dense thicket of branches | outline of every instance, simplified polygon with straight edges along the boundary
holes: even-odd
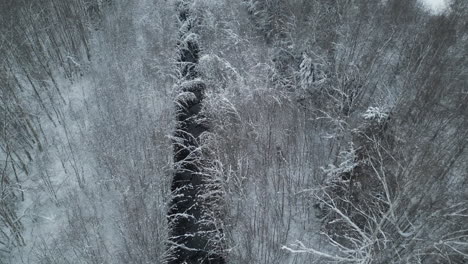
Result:
[[[196,22],[196,32],[185,29],[178,1],[71,0],[21,1],[5,0],[0,3],[0,166],[1,188],[0,213],[0,263],[165,263],[175,255],[166,213],[177,195],[170,183],[182,159],[173,160],[173,144],[180,136],[172,134],[182,125],[175,119],[180,110],[202,97],[190,88],[203,83],[203,107],[196,106],[197,122],[211,128],[197,138],[191,150],[204,169],[195,170],[206,177],[199,202],[206,213],[202,218],[217,234],[209,241],[222,246],[226,263],[464,263],[468,261],[468,120],[467,1],[451,0],[445,12],[429,13],[418,0],[350,1],[301,0],[189,1],[190,19]],[[196,61],[179,59],[196,55]]]
[[[126,263],[161,262],[165,258],[167,226],[165,205],[170,196],[169,183],[170,140],[165,138],[172,129],[172,106],[161,102],[170,101],[168,90],[172,85],[169,74],[159,74],[171,72],[172,55],[164,53],[174,44],[176,35],[173,25],[173,7],[159,2],[142,1],[138,4],[121,1],[95,1],[71,0],[67,1],[2,1],[0,5],[1,19],[0,35],[1,153],[0,254],[0,263]]]
[[[467,256],[466,209],[467,134],[466,55],[466,19],[460,15],[467,5],[455,0],[446,14],[430,16],[416,1],[388,1],[384,3],[372,1],[245,1],[248,17],[238,24],[253,22],[254,27],[247,29],[229,22],[237,16],[219,18],[216,37],[207,34],[206,41],[216,56],[213,62],[225,64],[225,76],[212,72],[207,73],[226,85],[227,89],[214,97],[215,111],[221,117],[235,115],[218,128],[226,146],[234,146],[228,153],[221,151],[229,175],[234,178],[228,186],[236,207],[232,209],[232,240],[238,250],[231,254],[234,262],[261,263],[310,262],[318,257],[318,264],[326,261],[357,263],[462,263]],[[313,236],[311,231],[320,229],[314,223],[319,222],[325,241]],[[310,254],[289,256],[287,251]],[[245,228],[252,228],[245,237],[240,235]],[[281,243],[286,251],[274,251]],[[223,109],[217,101],[226,102]],[[234,25],[227,30],[225,24]]]
[[[7,254],[12,247],[25,245],[23,234],[24,228],[20,217],[17,213],[17,203],[26,201],[22,181],[31,173],[30,163],[36,159],[36,152],[43,152],[45,138],[43,126],[50,122],[55,126],[64,122],[61,106],[66,101],[62,94],[64,87],[60,87],[59,80],[65,78],[71,81],[83,74],[77,65],[90,58],[87,24],[87,15],[84,3],[77,1],[66,4],[62,1],[3,1],[0,5],[0,79],[1,85],[0,96],[1,100],[0,113],[2,117],[1,127],[0,154],[2,165],[1,200],[0,207],[1,251]]]

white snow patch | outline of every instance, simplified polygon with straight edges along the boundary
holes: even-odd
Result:
[[[424,7],[428,9],[431,13],[436,14],[442,13],[443,12],[447,10],[449,6],[448,5],[448,1],[446,0],[421,0],[422,3]]]

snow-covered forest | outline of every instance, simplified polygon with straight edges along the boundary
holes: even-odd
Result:
[[[468,0],[445,0],[438,6],[419,0],[0,0],[0,264],[195,264],[354,264],[468,264]]]

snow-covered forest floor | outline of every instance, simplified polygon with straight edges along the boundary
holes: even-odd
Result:
[[[233,263],[238,264],[369,263],[468,263],[468,60],[467,3],[463,0],[446,1],[445,10],[428,10],[419,0],[353,1],[297,0],[139,0],[7,0],[0,2],[0,263],[168,263]],[[177,147],[180,142],[180,111],[198,96],[193,87],[204,86],[202,106],[193,118],[207,129],[200,135],[192,134],[199,175],[209,190],[198,195],[217,233],[204,247],[188,249],[173,237],[175,222],[170,219],[175,200],[187,186],[174,190],[174,177],[188,159],[177,160]],[[224,260],[181,260],[177,250],[216,252]],[[176,215],[207,224],[208,219],[177,211]],[[186,50],[193,54],[196,48],[196,62],[186,62]]]

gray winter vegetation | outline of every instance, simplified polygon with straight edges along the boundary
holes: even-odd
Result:
[[[0,0],[0,264],[330,264],[468,264],[468,0],[136,0]]]

